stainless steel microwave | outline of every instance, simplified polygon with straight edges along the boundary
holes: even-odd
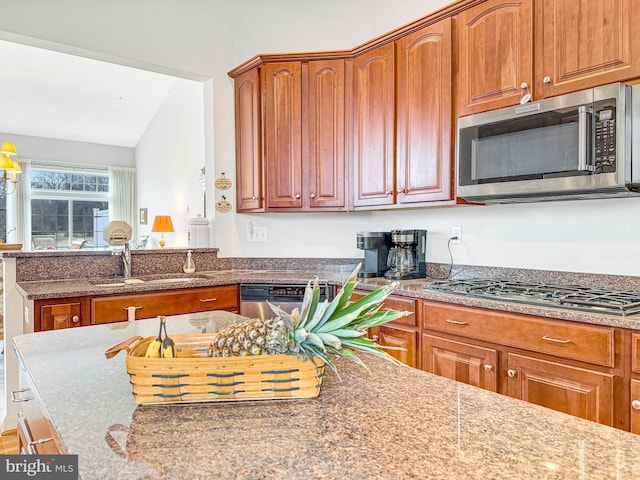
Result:
[[[631,137],[633,116],[637,118],[636,130],[640,130],[640,85],[632,87],[616,83],[539,101],[463,117],[458,120],[456,161],[457,175],[457,196],[471,202],[502,203],[638,195],[640,190],[640,153],[636,150],[637,161],[633,162]],[[637,106],[633,108],[633,93]]]

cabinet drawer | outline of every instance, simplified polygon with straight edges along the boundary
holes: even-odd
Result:
[[[640,373],[640,333],[632,333],[632,369],[633,373]]]
[[[466,307],[453,306],[424,302],[424,328],[530,350],[610,367],[614,367],[614,328],[593,326],[557,320],[552,320],[523,315]]]
[[[137,307],[135,313],[136,319],[149,318],[161,315],[171,315],[214,310],[227,310],[236,311],[238,307],[238,294],[237,285],[229,286],[187,289],[137,295],[129,295],[106,297],[91,297],[91,312],[92,324],[110,323],[128,320],[128,307]]]
[[[418,301],[414,299],[395,295],[389,295],[382,304],[381,309],[390,309],[402,311],[409,311],[413,314],[397,319],[392,323],[396,324],[411,326],[416,327],[417,325],[416,314]],[[352,301],[362,297],[372,292],[360,290],[355,290],[352,294]]]

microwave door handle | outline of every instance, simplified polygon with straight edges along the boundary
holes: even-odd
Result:
[[[590,109],[586,106],[578,106],[578,171],[593,171],[593,166],[590,161],[591,160],[590,149],[591,143],[590,138],[591,116]]]

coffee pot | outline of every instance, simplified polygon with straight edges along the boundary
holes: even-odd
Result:
[[[390,233],[392,246],[389,250],[387,261],[388,270],[384,274],[385,278],[397,280],[401,279],[422,278],[426,278],[426,230],[392,230]]]

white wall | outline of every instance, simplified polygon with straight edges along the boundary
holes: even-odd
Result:
[[[201,168],[205,167],[204,146],[204,95],[202,83],[178,78],[171,90],[146,130],[136,149],[138,206],[148,209],[148,225],[138,225],[138,235],[151,235],[149,246],[156,246],[161,234],[151,232],[154,215],[170,215],[176,232],[164,234],[167,246],[178,247],[187,247],[186,235],[188,218],[204,213],[203,189],[200,180]]]
[[[20,157],[35,160],[57,161],[67,163],[87,165],[105,165],[129,167],[135,167],[135,152],[133,148],[74,141],[20,135],[4,133],[0,133],[3,142],[10,141],[14,143]]]
[[[235,181],[232,83],[225,73],[256,54],[267,52],[341,49],[350,48],[449,3],[442,0],[326,0],[322,2],[307,0],[197,0],[144,2],[83,0],[61,0],[57,2],[38,2],[38,14],[34,14],[32,3],[21,0],[0,0],[0,38],[29,43],[59,42],[49,48],[80,51],[84,55],[115,60],[121,63],[211,80],[205,84],[204,97],[213,103],[213,112],[205,110],[205,123],[213,126],[214,135],[205,145],[205,162],[216,162],[208,176],[211,191],[213,178],[224,172]],[[360,230],[403,228],[427,228],[430,260],[444,262],[449,260],[446,244],[452,225],[462,226],[463,244],[453,247],[454,260],[459,263],[639,275],[640,261],[638,250],[640,199],[621,199],[481,207],[425,208],[400,211],[321,214],[269,214],[257,215],[215,214],[215,243],[223,257],[234,256],[362,256],[355,246],[355,233]],[[250,221],[268,229],[268,241],[262,244],[248,243],[246,231]],[[167,177],[167,184],[155,185],[156,190],[167,194],[157,201],[172,202],[183,197],[173,191],[178,186]],[[142,151],[147,148],[146,159],[162,148],[148,144],[139,148],[138,168],[157,168],[158,159],[149,167],[143,167]],[[213,216],[213,204],[224,192],[209,193],[208,213]],[[235,194],[231,191],[224,193],[235,206]],[[161,133],[150,137],[160,142]],[[165,178],[159,172],[158,183]]]

